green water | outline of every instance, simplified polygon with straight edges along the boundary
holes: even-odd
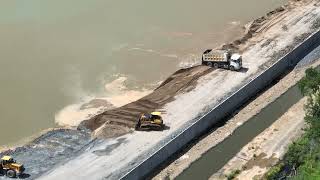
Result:
[[[67,105],[80,102],[84,97],[111,96],[103,87],[120,76],[127,77],[126,88],[131,89],[138,89],[142,87],[152,88],[156,86],[155,82],[162,80],[181,66],[180,62],[194,62],[194,54],[199,54],[207,47],[214,47],[239,35],[245,23],[285,3],[285,0],[244,0],[240,1],[226,0],[204,0],[200,1],[182,0],[164,0],[160,1],[148,0],[136,0],[130,1],[116,0],[1,0],[0,5],[0,81],[1,87],[0,100],[0,145],[14,142],[47,128],[55,125],[54,115]]]

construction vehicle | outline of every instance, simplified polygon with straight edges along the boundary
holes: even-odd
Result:
[[[0,173],[6,175],[8,177],[12,178],[19,177],[23,173],[25,169],[23,165],[18,163],[10,156],[3,156],[0,161]]]
[[[161,116],[161,112],[152,112],[150,113],[144,113],[140,116],[136,125],[136,130],[160,130],[164,128],[164,126],[163,121]]]
[[[225,50],[216,50],[208,49],[203,53],[202,58],[202,64],[205,65],[216,68],[222,68],[229,69],[233,71],[237,71],[241,69],[242,67],[242,57],[240,54],[236,53],[233,54],[229,51]]]

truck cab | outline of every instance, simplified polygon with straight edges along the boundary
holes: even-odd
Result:
[[[240,70],[242,67],[242,57],[241,55],[236,53],[237,54],[233,54],[230,59],[230,69],[233,70]]]

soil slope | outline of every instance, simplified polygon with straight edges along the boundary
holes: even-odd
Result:
[[[199,77],[203,76],[213,71],[213,69],[209,67],[205,66],[197,66],[193,67],[179,70],[176,72],[165,81],[154,91],[150,94],[134,102],[128,104],[119,108],[109,110],[92,118],[92,119],[85,121],[81,124],[93,131],[97,129],[102,126],[104,128],[97,132],[100,137],[109,138],[119,136],[130,132],[132,128],[134,128],[138,118],[141,113],[151,112],[162,108],[162,106],[171,101],[174,100],[174,96],[182,92],[189,91],[194,88]]]

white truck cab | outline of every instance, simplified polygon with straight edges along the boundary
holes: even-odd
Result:
[[[236,53],[232,55],[231,58],[230,62],[230,66],[233,67],[234,70],[240,70],[242,67],[242,56],[240,54]]]

